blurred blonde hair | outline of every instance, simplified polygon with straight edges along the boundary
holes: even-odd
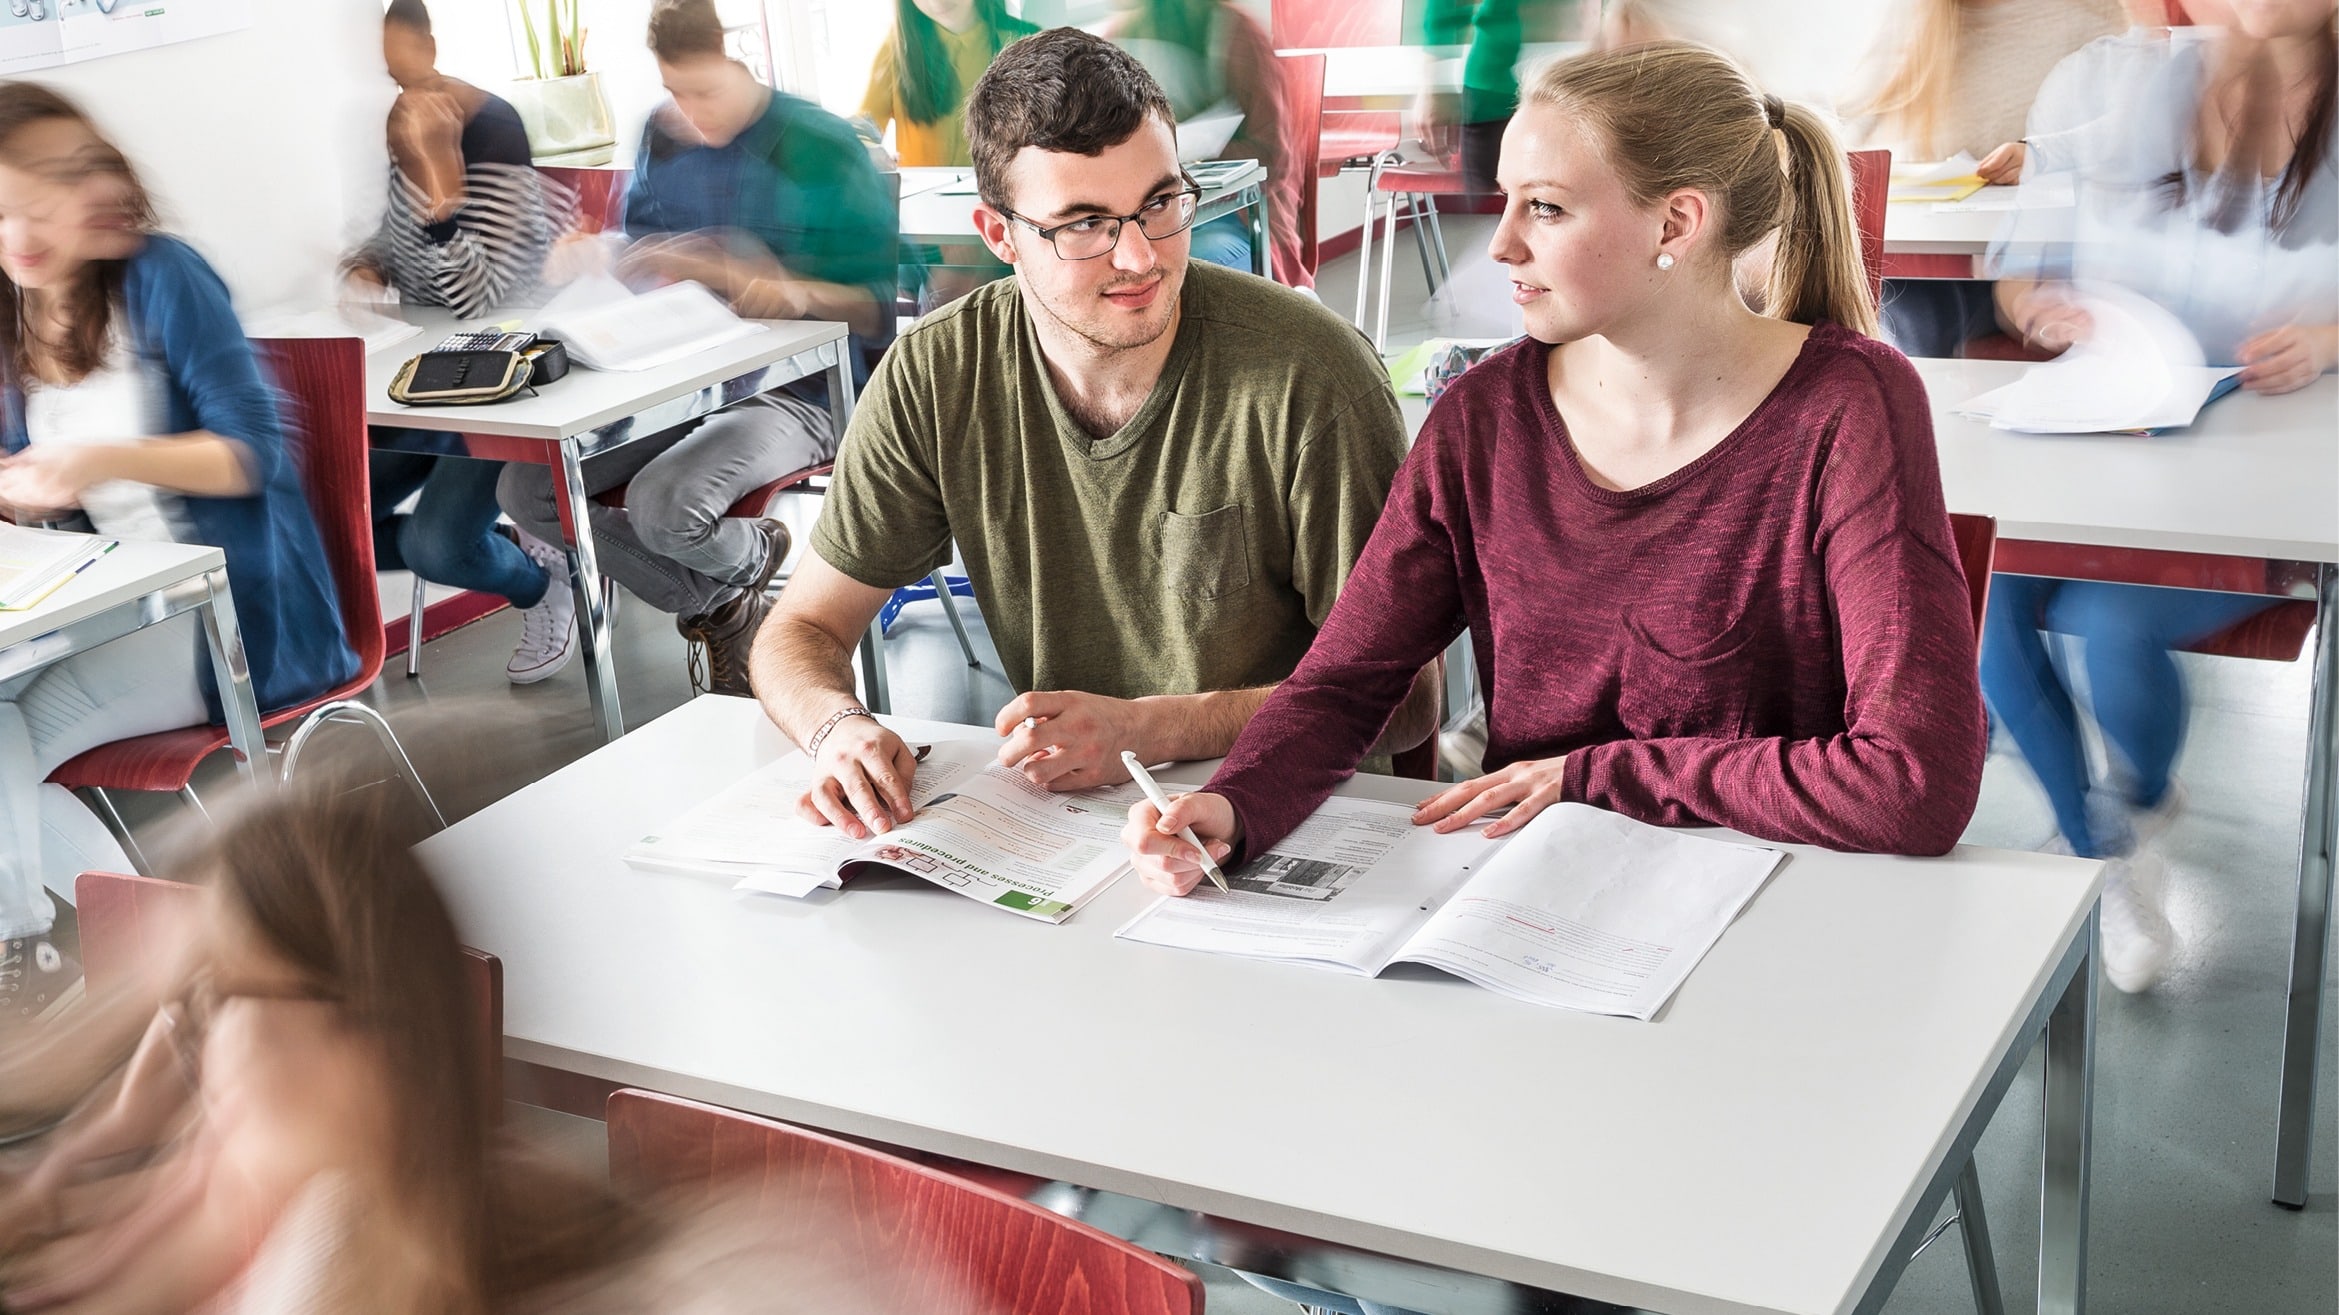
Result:
[[[1962,17],[1961,0],[1910,0],[1913,13],[1902,48],[1879,87],[1861,107],[1860,113],[1875,116],[1926,158],[1938,156],[1934,136],[1949,96],[1959,51]]]
[[[1650,207],[1678,189],[1703,191],[1715,207],[1720,254],[1733,260],[1774,231],[1781,235],[1764,298],[1765,314],[1808,325],[1825,319],[1869,336],[1877,331],[1877,312],[1860,254],[1847,161],[1828,122],[1807,107],[1766,97],[1734,62],[1711,49],[1687,43],[1667,42],[1579,56],[1546,66],[1524,92],[1524,103],[1552,105],[1576,117],[1592,130],[1635,203]]]

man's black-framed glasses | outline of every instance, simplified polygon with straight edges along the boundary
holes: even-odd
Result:
[[[1123,224],[1134,222],[1149,241],[1164,241],[1191,227],[1198,209],[1202,188],[1190,185],[1177,191],[1158,195],[1133,214],[1122,216],[1090,216],[1044,227],[1002,206],[999,210],[1009,218],[1025,225],[1051,244],[1059,259],[1073,261],[1093,259],[1107,254],[1117,247]]]

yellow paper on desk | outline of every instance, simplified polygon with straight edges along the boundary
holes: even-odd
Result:
[[[1961,152],[1947,160],[1936,164],[1915,166],[1905,172],[1895,169],[1888,193],[1890,202],[1960,202],[1987,185],[1976,171],[1978,163],[1969,152]]]

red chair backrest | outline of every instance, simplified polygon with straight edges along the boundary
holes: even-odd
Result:
[[[544,178],[565,190],[575,202],[572,230],[588,234],[622,230],[625,199],[630,181],[630,169],[539,166],[538,171]]]
[[[1283,74],[1287,126],[1284,136],[1296,154],[1288,166],[1300,181],[1300,199],[1297,212],[1302,264],[1312,276],[1319,267],[1318,230],[1318,193],[1321,156],[1326,56],[1320,55],[1278,56],[1276,61]]]
[[[1979,637],[1986,613],[1989,582],[1995,557],[1996,527],[1994,517],[1952,513],[1950,519],[1958,557],[1967,582],[1973,619]]]
[[[253,339],[252,347],[282,396],[282,418],[288,446],[301,471],[307,500],[315,521],[337,593],[344,633],[361,662],[355,683],[368,685],[381,669],[385,648],[374,553],[365,398],[365,358],[361,341],[353,338]]]
[[[820,1229],[822,1254],[837,1255],[870,1285],[880,1309],[917,1309],[944,1315],[982,1311],[1044,1311],[1054,1315],[1185,1315],[1202,1310],[1202,1287],[1194,1274],[1131,1244],[1013,1197],[886,1153],[805,1129],[677,1098],[628,1089],[612,1094],[606,1108],[611,1179],[622,1193],[672,1193],[686,1203],[711,1198],[724,1188],[752,1191],[755,1206],[777,1226]]]
[[[169,938],[184,934],[200,914],[200,887],[178,882],[103,872],[83,872],[75,880],[75,906],[85,982],[94,994],[121,985],[131,964],[149,961],[167,952]],[[503,1026],[503,969],[497,956],[464,947],[464,970],[474,997],[484,1066],[482,1076],[491,1109],[500,1108]]]
[[[1276,49],[1403,45],[1403,0],[1272,0],[1271,31]]]
[[[1860,243],[1862,262],[1868,274],[1872,297],[1880,298],[1884,264],[1884,232],[1890,188],[1891,152],[1880,150],[1853,150],[1848,154],[1852,183],[1852,202]]]

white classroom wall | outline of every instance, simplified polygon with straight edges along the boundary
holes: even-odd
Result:
[[[394,90],[380,66],[379,0],[251,0],[254,24],[244,31],[46,70],[33,78],[70,94],[88,109],[135,165],[159,204],[167,228],[192,242],[220,269],[244,315],[329,302],[335,263],[378,206],[386,172],[383,121]]]

